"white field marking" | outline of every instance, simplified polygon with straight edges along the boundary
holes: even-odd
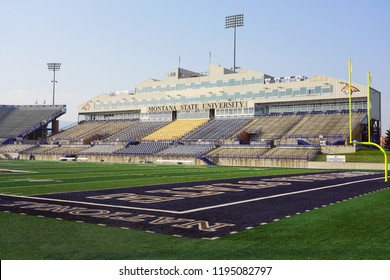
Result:
[[[378,178],[373,178],[369,179],[361,180],[339,184],[327,186],[317,188],[298,191],[280,194],[264,197],[256,198],[245,200],[228,203],[212,206],[205,207],[194,209],[183,211],[180,213],[183,214],[190,213],[200,211],[207,210],[215,208],[219,208],[224,207],[235,205],[252,202],[269,199],[286,196],[299,194],[309,192],[340,187],[357,183],[372,181],[383,179],[385,177],[382,177]]]
[[[179,211],[175,211],[156,209],[147,208],[135,207],[116,205],[106,204],[104,204],[87,202],[58,199],[48,198],[35,197],[21,196],[16,195],[0,194],[7,197],[18,198],[26,198],[34,200],[47,201],[70,203],[78,204],[96,206],[101,207],[107,207],[125,209],[136,210],[151,211],[167,213],[176,214],[181,214],[181,212]]]
[[[14,174],[21,173],[32,173],[31,171],[17,170],[4,169],[0,169],[0,173],[3,172],[16,173]]]
[[[201,238],[204,240],[216,240],[220,238],[221,237],[213,237],[209,238]]]
[[[59,199],[38,197],[30,197],[14,195],[4,194],[0,193],[2,195],[7,197],[20,198],[26,198],[34,200],[49,201],[68,203],[81,204],[94,206],[116,208],[134,210],[148,211],[155,212],[160,212],[174,214],[184,214],[207,210],[212,209],[225,207],[247,203],[264,200],[280,197],[299,194],[304,193],[340,187],[357,183],[379,180],[385,177],[380,177],[378,178],[374,178],[355,181],[349,182],[333,185],[291,192],[256,198],[238,201],[229,203],[221,204],[198,208],[181,211],[166,210],[162,209],[147,208],[127,206],[116,205],[96,203],[80,201],[76,201]],[[328,205],[324,205],[321,207],[325,207]],[[347,199],[352,199],[351,197]],[[346,199],[342,201],[347,201]]]

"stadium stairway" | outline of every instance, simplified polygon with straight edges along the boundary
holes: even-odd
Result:
[[[204,162],[208,165],[211,166],[212,165],[216,165],[214,163],[205,157],[195,157],[198,159]]]

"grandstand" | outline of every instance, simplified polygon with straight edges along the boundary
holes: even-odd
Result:
[[[298,123],[303,117],[299,114],[285,113],[282,115],[276,114],[256,118],[243,128],[239,136],[243,134],[249,135],[251,142],[257,141],[258,142],[263,142],[268,140],[272,140],[279,139],[288,131]]]
[[[207,144],[203,145],[194,145],[188,144],[190,145],[174,145],[157,153],[157,156],[174,157],[199,157],[203,155],[214,148],[216,146]]]
[[[62,105],[51,106],[49,105],[32,105],[24,106],[4,105],[0,105],[0,143],[12,143],[17,140],[30,139],[40,140],[44,139],[47,131],[47,124],[52,122],[56,125],[56,119],[66,112],[66,106]],[[54,126],[53,129],[57,129]]]
[[[147,142],[141,143],[137,145],[130,145],[122,149],[115,152],[114,154],[121,155],[133,155],[131,156],[138,155],[153,155],[164,149],[168,148],[169,144],[165,142],[159,142],[155,141],[157,142]]]
[[[192,119],[188,120],[177,120],[172,122],[158,130],[148,135],[141,140],[145,141],[169,141],[178,140],[192,131],[206,123],[209,119]]]
[[[109,137],[104,141],[106,142],[121,142],[138,141],[155,131],[161,128],[169,123],[169,121],[139,121],[134,123],[134,125],[130,126],[127,128]]]
[[[314,156],[324,150],[323,146],[334,145],[348,148],[349,126],[349,98],[341,91],[347,81],[322,75],[318,75],[308,78],[304,76],[275,77],[259,72],[246,69],[235,72],[216,65],[211,65],[208,72],[198,72],[177,68],[167,73],[164,80],[150,79],[140,83],[131,91],[113,92],[99,95],[79,106],[79,125],[47,138],[49,145],[38,145],[19,152],[21,158],[28,159],[33,155],[35,159],[56,160],[68,154],[74,155],[92,161],[127,162],[178,163],[256,166],[276,166],[283,161],[283,166],[294,166],[285,162],[303,162],[311,160]],[[367,139],[367,86],[354,84],[360,90],[352,95],[353,135],[354,139],[363,141]],[[371,88],[371,121],[373,125],[371,139],[379,139],[381,118],[380,111],[380,92]],[[9,116],[13,108],[5,108],[1,112],[2,116]]]
[[[123,148],[123,146],[121,145],[101,144],[97,144],[99,145],[95,145],[86,149],[81,150],[78,154],[81,155],[109,155]]]
[[[239,147],[232,145],[228,145],[226,146],[222,146],[214,150],[207,155],[208,157],[213,159],[222,157],[225,158],[259,158],[265,153],[270,150],[270,147],[266,147],[246,146],[239,146]]]
[[[181,139],[184,141],[191,142],[196,142],[203,141],[210,142],[208,141],[214,142],[220,140],[224,140],[231,137],[232,135],[244,125],[252,119],[248,118],[232,118],[234,119],[226,118],[220,119],[213,119],[208,123],[200,127],[196,130]]]
[[[127,121],[98,121],[84,122],[75,127],[55,135],[54,135],[47,140],[52,143],[67,144],[89,144],[93,141],[101,140],[111,136],[134,124],[135,122],[131,120]]]

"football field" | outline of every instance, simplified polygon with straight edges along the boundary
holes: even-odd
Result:
[[[390,208],[388,204],[390,192],[381,172],[308,170],[264,168],[173,166],[70,162],[0,161],[0,218],[3,234],[0,245],[2,259],[389,259],[390,249],[387,241],[390,236],[389,221]]]

